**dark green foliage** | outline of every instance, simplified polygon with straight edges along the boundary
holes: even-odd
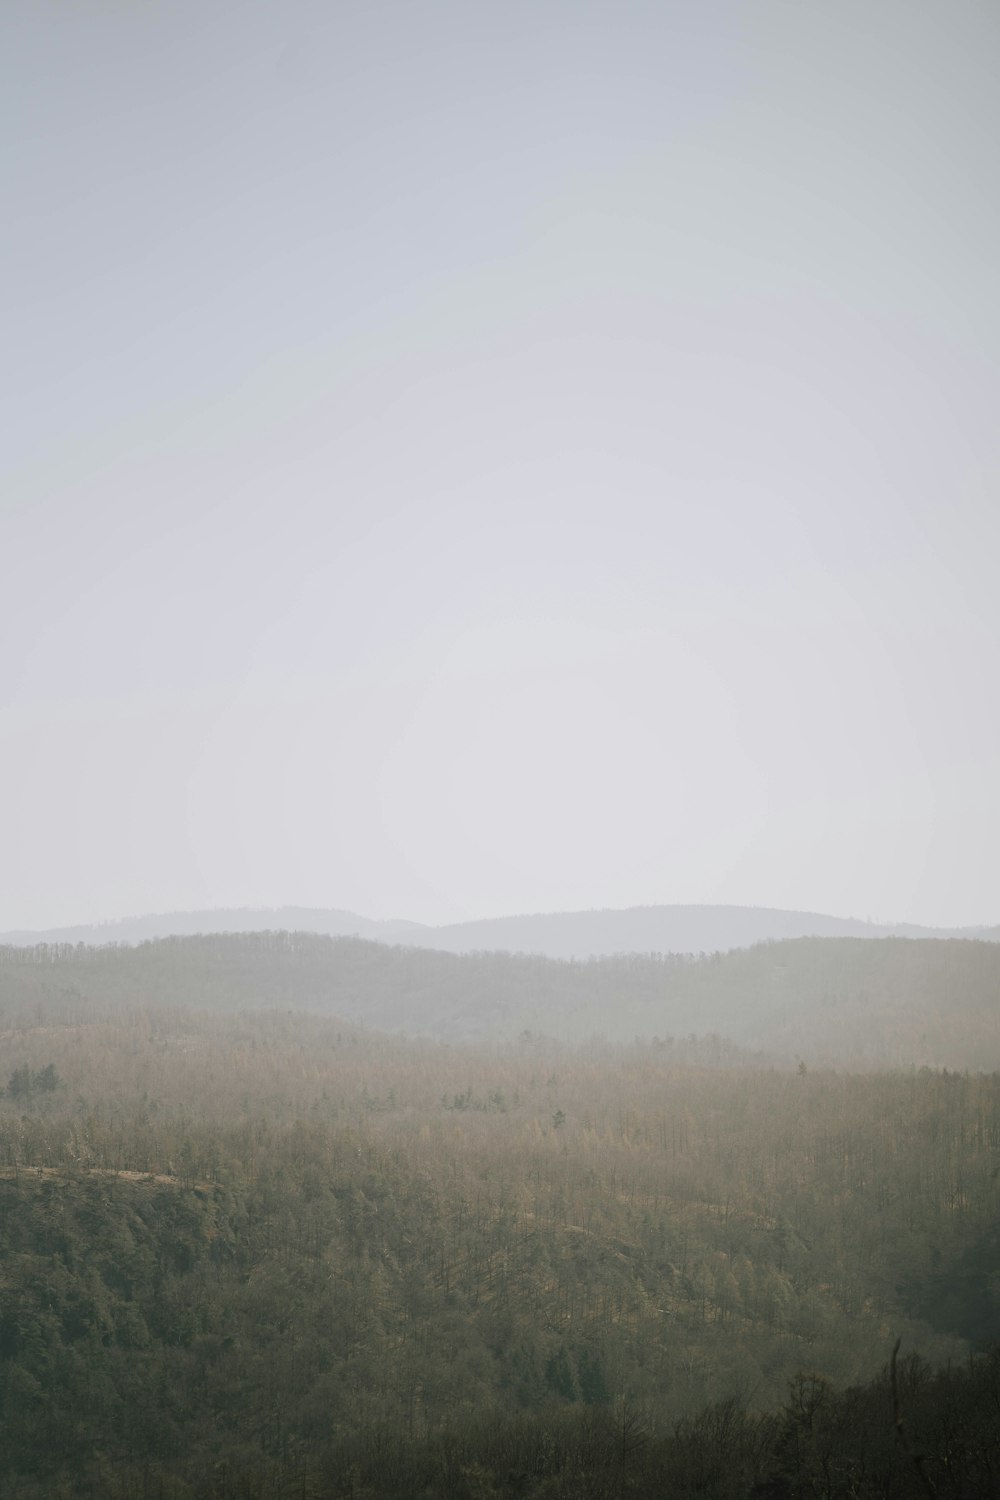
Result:
[[[29,1098],[34,1088],[34,1076],[28,1067],[23,1066],[14,1070],[9,1080],[6,1091],[9,1098],[18,1100]]]
[[[592,1355],[588,1350],[583,1350],[579,1357],[577,1368],[578,1386],[581,1400],[590,1405],[604,1405],[611,1398],[605,1378],[602,1361],[599,1355]]]
[[[29,1100],[33,1095],[54,1093],[61,1085],[61,1080],[54,1066],[51,1062],[34,1072],[28,1067],[23,1065],[15,1069],[8,1082],[6,1093],[9,1098],[24,1101]]]
[[[980,1350],[1000,1342],[1000,1226],[992,1223],[976,1241],[945,1257],[939,1251],[933,1256],[929,1273],[924,1279],[900,1285],[899,1290],[902,1302],[933,1327],[959,1333]]]
[[[573,1401],[577,1399],[578,1389],[565,1347],[561,1346],[546,1362],[545,1371],[546,1383],[554,1393],[566,1401]]]

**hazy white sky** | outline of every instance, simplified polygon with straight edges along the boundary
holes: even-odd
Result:
[[[3,350],[0,639],[0,930],[203,905],[305,903],[425,919],[666,901],[731,901],[941,923],[1000,922],[1000,378],[999,9],[980,0],[657,0],[406,3],[321,0],[5,0],[0,10]]]

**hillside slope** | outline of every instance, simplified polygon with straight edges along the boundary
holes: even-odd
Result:
[[[745,1500],[753,1486],[667,1483],[592,1485],[588,1447],[596,1432],[665,1431],[723,1401],[707,1450],[725,1460],[742,1403],[771,1410],[799,1390],[811,1454],[834,1381],[848,1385],[875,1375],[897,1339],[932,1362],[966,1368],[969,1345],[1000,1330],[995,1251],[1000,1077],[702,1067],[685,1046],[572,1049],[534,1040],[474,1048],[386,1037],[339,1019],[271,1011],[235,1016],[140,1004],[103,1005],[77,997],[78,1021],[55,1024],[54,1005],[22,1018],[4,1036],[4,1068],[29,1086],[0,1089],[0,1493],[13,1499],[270,1500],[328,1496],[582,1497],[671,1496]],[[538,1424],[537,1454],[560,1452],[565,1421],[579,1422],[579,1474],[560,1488],[512,1481],[490,1433],[528,1421]],[[438,1482],[453,1437],[417,1479],[387,1457],[403,1442],[436,1441],[446,1430],[463,1432],[471,1482]],[[760,1495],[905,1495],[900,1484],[830,1488],[825,1451],[795,1488],[776,1483]],[[959,1415],[942,1412],[938,1494],[991,1494],[975,1481],[955,1486]],[[995,1435],[994,1386],[973,1426]],[[375,1458],[382,1480],[375,1489],[357,1480]],[[892,1420],[875,1425],[892,1453]],[[486,1453],[498,1483],[479,1482]]]
[[[281,1009],[333,1014],[389,1030],[452,1041],[511,1039],[526,1031],[579,1042],[598,1035],[614,1041],[714,1036],[719,1061],[726,1060],[722,1039],[775,1060],[858,1068],[928,1066],[978,1070],[1000,1068],[1000,945],[972,941],[799,939],[701,959],[631,955],[577,962],[501,954],[457,955],[350,939],[276,933],[163,939],[133,948],[0,948],[0,1025],[28,1012],[83,1019],[94,1003],[128,1003],[218,1011]]]

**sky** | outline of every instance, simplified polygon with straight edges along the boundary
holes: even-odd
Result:
[[[1000,191],[1000,11],[977,0],[614,0],[407,0],[6,0],[0,10],[0,294],[3,340],[0,446],[0,930],[211,906],[305,904],[437,922],[510,913],[681,902],[750,904],[951,925],[1000,921]]]

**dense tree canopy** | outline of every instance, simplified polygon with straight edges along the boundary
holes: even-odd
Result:
[[[954,1365],[1000,1334],[997,1236],[1000,1077],[932,1069],[856,1073],[771,1065],[718,1038],[564,1045],[526,1027],[511,1040],[465,1045],[379,1034],[342,1019],[263,1005],[282,976],[289,1000],[330,976],[328,948],[274,938],[153,945],[136,953],[9,954],[0,976],[7,1086],[0,1104],[0,1388],[7,1494],[140,1495],[660,1494],[667,1475],[677,1494],[805,1494],[836,1457],[859,1495],[921,1484],[941,1464],[994,1462],[975,1415],[996,1389],[995,1364]],[[945,1424],[922,1469],[895,1434],[887,1359],[897,1337],[904,1341],[895,1399]],[[339,996],[380,957],[349,943]],[[226,1011],[259,955],[262,969],[246,987],[255,1009]]]

